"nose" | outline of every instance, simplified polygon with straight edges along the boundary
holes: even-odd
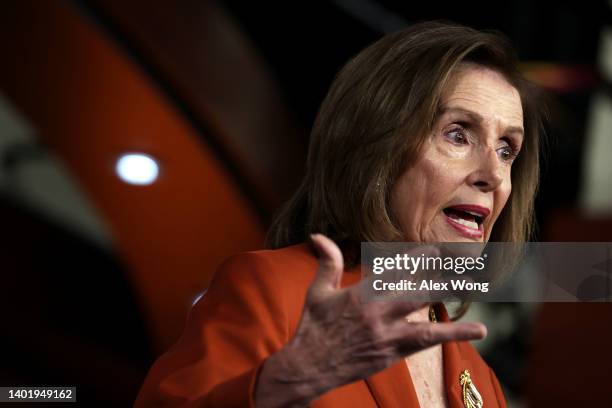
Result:
[[[468,183],[473,186],[484,192],[494,191],[503,181],[502,169],[502,165],[495,149],[488,146],[484,147],[480,151],[478,156],[473,158],[474,167],[469,176],[468,177]]]

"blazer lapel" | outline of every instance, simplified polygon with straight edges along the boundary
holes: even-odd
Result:
[[[408,369],[404,361],[401,361],[391,367],[365,380],[379,408],[398,408],[419,407],[418,398]],[[454,342],[443,343],[443,359],[445,388],[449,408],[464,408],[462,393],[462,387],[459,382],[461,373],[466,369],[474,372],[471,362],[462,358],[458,344]]]
[[[460,375],[466,368],[472,372],[471,367],[468,362],[462,359],[456,342],[443,343],[444,363],[444,374],[446,391],[449,408],[465,408],[463,401],[462,391],[462,387],[460,383]]]
[[[462,356],[458,342],[447,342],[442,345],[443,351],[443,359],[445,386],[449,408],[465,408],[463,401],[462,388],[460,381],[460,375],[466,369],[473,373],[475,372],[472,362]],[[439,321],[446,322],[450,321],[446,310],[443,304],[438,304],[435,309]]]
[[[366,379],[366,383],[377,404],[381,408],[405,408],[420,407],[411,377],[405,361],[401,360],[394,365]],[[464,408],[460,375],[465,369],[475,372],[470,361],[462,357],[458,342],[447,342],[442,344],[445,388],[449,408]],[[359,268],[353,268],[349,274],[345,273],[342,280],[342,286],[345,287],[356,283],[360,277]],[[443,322],[451,321],[443,303],[434,305],[438,321]]]
[[[365,381],[379,408],[406,408],[419,407],[418,400],[408,369],[403,359],[394,365],[364,380]],[[361,266],[357,265],[344,273],[341,286],[344,287],[355,284],[362,278]]]
[[[418,400],[406,363],[403,360],[375,375],[365,380],[377,404],[381,408],[398,408],[419,407]]]

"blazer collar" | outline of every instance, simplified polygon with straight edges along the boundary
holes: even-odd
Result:
[[[377,374],[365,380],[379,408],[396,408],[419,407],[418,398],[407,366],[404,360]],[[465,408],[462,399],[462,388],[459,381],[461,373],[466,369],[474,372],[472,364],[462,356],[458,342],[448,342],[442,344],[445,388],[449,408]],[[437,304],[435,308],[438,321],[443,322],[451,321],[443,304]]]

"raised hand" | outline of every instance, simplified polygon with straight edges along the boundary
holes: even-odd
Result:
[[[261,370],[255,393],[256,406],[265,407],[306,406],[313,400],[328,391],[359,379],[367,378],[411,354],[445,341],[460,341],[482,339],[486,334],[486,328],[480,323],[449,323],[407,322],[405,316],[429,304],[417,302],[383,301],[361,302],[360,292],[363,285],[371,284],[368,279],[348,288],[339,288],[344,267],[342,253],[335,243],[323,235],[312,235],[311,241],[319,253],[319,268],[315,279],[308,290],[300,322],[294,338],[282,349],[268,358]]]

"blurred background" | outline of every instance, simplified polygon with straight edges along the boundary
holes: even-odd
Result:
[[[264,234],[274,212],[296,187],[303,172],[309,129],[334,75],[349,58],[381,36],[421,20],[444,19],[505,33],[517,48],[525,75],[550,93],[549,146],[537,202],[540,241],[612,241],[612,10],[610,2],[517,1],[494,5],[489,2],[413,2],[382,0],[336,0],[293,2],[94,0],[89,1],[13,0],[0,5],[0,246],[1,290],[0,385],[77,385],[78,405],[90,407],[130,407],[151,363],[179,337],[189,308],[203,292],[216,265],[232,253],[262,248]],[[512,407],[612,406],[608,382],[612,356],[612,308],[607,304],[510,304],[474,305],[467,318],[485,320],[491,336],[477,346],[500,377]]]

